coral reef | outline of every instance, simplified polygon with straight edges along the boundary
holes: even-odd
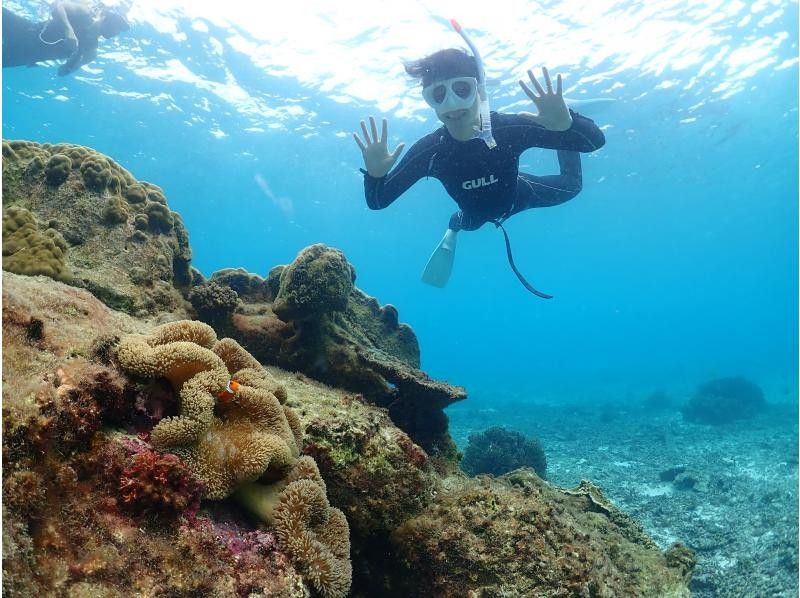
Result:
[[[71,279],[65,257],[67,245],[60,233],[52,228],[42,229],[30,211],[20,207],[11,207],[3,213],[3,242],[2,246],[3,268],[11,272],[32,276],[43,275],[67,282]]]
[[[670,411],[676,409],[676,404],[672,396],[665,392],[660,390],[657,390],[648,395],[642,402],[642,408],[653,413],[657,413],[665,411]]]
[[[61,154],[53,154],[47,161],[45,167],[45,177],[48,184],[54,186],[61,185],[68,177],[72,169],[72,162],[68,156]],[[41,157],[37,156],[29,165],[26,174],[33,176],[38,173],[41,169],[38,164],[42,161]]]
[[[716,425],[724,424],[743,419],[750,419],[765,409],[766,405],[762,389],[752,382],[742,377],[732,377],[711,380],[699,386],[690,400],[682,409],[683,416],[688,421]]]
[[[589,485],[568,492],[550,487],[531,471],[522,469],[494,480],[485,479],[453,481],[447,490],[439,494],[427,510],[402,524],[391,536],[406,575],[399,578],[408,584],[409,595],[433,596],[690,596],[686,584],[693,565],[688,558],[670,558],[659,552],[636,524],[608,503],[597,489]]]
[[[312,458],[305,456],[298,460],[302,436],[300,420],[286,404],[287,393],[258,362],[230,338],[217,341],[215,331],[208,325],[195,321],[179,321],[159,326],[147,336],[136,335],[122,338],[116,356],[124,369],[146,378],[165,377],[180,396],[180,415],[163,419],[151,430],[150,439],[155,448],[175,452],[203,485],[205,498],[220,500],[234,493],[267,523],[274,523],[280,542],[303,576],[323,596],[330,598],[346,596],[353,575],[349,559],[349,530],[344,514],[328,504],[324,483]],[[253,497],[259,491],[274,497],[275,509],[259,506]],[[147,479],[153,478],[152,463],[148,463],[150,473]]]
[[[399,322],[397,309],[390,305],[382,306],[354,286],[355,271],[340,251],[318,244],[303,249],[291,265],[273,267],[266,280],[238,269],[217,272],[202,287],[194,301],[201,319],[214,326],[218,333],[238,340],[262,362],[305,373],[327,384],[360,393],[370,402],[389,409],[393,421],[429,452],[445,463],[456,464],[457,451],[447,432],[447,420],[444,409],[452,403],[467,398],[464,389],[431,379],[419,369],[419,346],[411,328]],[[232,301],[215,300],[218,305],[207,305],[222,293],[205,289],[212,284],[236,291],[240,304],[232,311]]]
[[[44,274],[87,289],[109,306],[139,316],[167,313],[186,318],[191,311],[183,295],[190,282],[189,267],[191,256],[187,234],[179,217],[169,211],[162,192],[156,186],[136,182],[132,175],[109,158],[83,146],[63,144],[40,144],[24,141],[6,141],[3,159],[3,194],[4,228],[14,228],[15,235],[4,229],[3,269],[23,274]],[[148,226],[142,229],[137,225],[141,216],[147,218]],[[22,223],[21,209],[30,214]]]
[[[296,417],[275,395],[285,396],[271,376],[234,341],[227,339],[218,342],[212,328],[197,321],[180,321],[159,326],[148,336],[129,336],[121,340],[117,356],[123,369],[145,378],[162,377],[167,379],[180,396],[180,415],[163,419],[151,430],[150,439],[154,447],[173,452],[182,458],[205,486],[207,498],[218,500],[229,496],[241,483],[254,481],[264,475],[282,479],[299,454],[300,428]],[[218,399],[233,378],[238,383],[234,401]]]
[[[231,287],[222,285],[212,281],[194,286],[188,294],[188,298],[201,321],[211,324],[215,329],[221,329],[227,325],[239,303],[239,297],[236,291]]]
[[[499,426],[495,426],[481,432],[471,434],[461,462],[464,471],[471,475],[484,474],[500,475],[522,467],[532,467],[542,479],[546,476],[546,458],[543,448],[538,440],[526,438],[523,434]]]
[[[184,406],[167,401],[173,385],[155,383],[156,374],[167,371],[154,360],[144,371],[154,378],[133,381],[114,372],[116,338],[121,338],[119,350],[136,338],[156,353],[174,342],[194,345],[220,358],[228,374],[256,364],[228,340],[219,348],[212,333],[198,323],[155,329],[105,306],[87,292],[50,280],[4,273],[4,491],[4,590],[22,595],[128,594],[304,596],[303,579],[315,588],[308,560],[296,560],[282,542],[275,524],[252,524],[226,502],[205,501],[196,512],[194,487],[186,483],[185,470],[171,458],[159,459],[151,449],[152,426],[181,417]],[[547,537],[548,551],[538,565],[540,594],[556,594],[565,578],[578,587],[578,577],[587,573],[568,556],[573,546],[589,545],[599,562],[630,559],[625,568],[615,564],[618,588],[656,588],[637,595],[656,595],[692,563],[685,554],[668,561],[595,490],[587,486],[571,494],[554,490],[540,481],[510,483],[509,478],[470,482],[457,475],[443,479],[433,466],[436,461],[391,422],[386,412],[356,395],[271,366],[275,399],[296,412],[306,430],[301,452],[316,459],[331,504],[345,513],[351,531],[354,596],[448,594],[441,588],[451,584],[451,595],[478,595],[503,564],[508,572],[502,587],[512,595],[530,595],[524,574],[533,556],[509,542]],[[342,534],[331,543],[325,528],[342,529],[345,520],[325,508],[327,520],[299,508],[300,519],[325,549],[316,551],[342,566]],[[458,527],[473,496],[496,530],[485,536],[491,542],[480,543],[484,528]],[[256,483],[278,499],[293,480],[288,473],[283,479],[260,479]],[[138,438],[105,432],[109,426],[124,428],[132,422],[145,426]],[[560,513],[556,521],[543,515],[535,534],[528,532],[533,513],[551,508]],[[317,578],[317,595],[337,586],[334,577]],[[454,492],[466,486],[484,492],[456,501]],[[618,536],[638,538],[640,552],[631,552]],[[44,383],[49,397],[61,395],[61,400],[39,402],[36,398]],[[420,532],[431,517],[447,528]],[[169,480],[163,492],[154,491],[151,480]],[[454,562],[452,574],[446,573],[441,551]],[[226,415],[216,395],[213,418]],[[520,535],[499,536],[513,522]],[[136,500],[124,501],[130,487],[137,487]],[[440,534],[443,544],[433,551],[433,533]],[[186,370],[169,374],[175,380],[186,379]],[[661,586],[652,585],[651,574],[663,580]],[[511,504],[515,511],[493,507]],[[541,497],[526,488],[541,488]],[[106,365],[86,362],[88,356]],[[457,559],[450,549],[464,551]]]
[[[135,179],[112,160],[80,146],[3,142],[3,216],[62,235],[69,283],[3,271],[3,590],[10,595],[106,596],[356,596],[604,595],[685,596],[694,553],[678,545],[663,555],[635,522],[614,508],[598,488],[586,482],[574,490],[554,489],[530,471],[518,470],[500,478],[467,479],[460,471],[443,408],[466,397],[463,389],[430,379],[421,370],[417,338],[391,305],[381,306],[354,286],[355,271],[340,252],[321,245],[306,248],[291,265],[273,268],[265,279],[233,268],[218,272],[207,281],[190,264],[189,239],[178,215],[169,210],[162,189]],[[215,327],[187,319],[190,297],[197,313]]]
[[[347,305],[350,294],[354,288],[355,273],[341,251],[326,247],[320,243],[303,249],[294,261],[281,272],[279,289],[273,305],[273,311],[282,321],[305,320],[316,318],[327,313],[343,310]]]
[[[702,474],[685,466],[676,466],[663,471],[659,473],[659,479],[664,482],[671,482],[673,486],[676,490],[693,490],[699,492],[705,492],[708,488],[708,484],[703,478]]]

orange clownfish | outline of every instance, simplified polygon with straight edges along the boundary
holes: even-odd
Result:
[[[218,394],[218,399],[223,402],[227,402],[234,398],[236,393],[239,391],[240,385],[236,380],[230,380],[224,390]]]

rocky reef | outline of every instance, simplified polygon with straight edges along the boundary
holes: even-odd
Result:
[[[752,419],[758,414],[766,410],[766,403],[762,389],[754,383],[744,377],[730,377],[710,380],[700,385],[687,403],[683,406],[682,411],[685,420],[692,422],[713,425],[729,424],[734,421]]]
[[[146,239],[137,242],[139,266],[168,260],[169,269],[138,283],[128,275],[135,263],[121,239],[135,232],[152,188],[138,182],[109,159],[84,148],[6,142],[4,153],[4,228],[27,231],[3,257],[3,591],[11,595],[112,596],[430,596],[569,595],[686,596],[694,555],[680,544],[662,554],[638,525],[606,500],[600,490],[587,482],[573,490],[554,488],[525,468],[500,477],[468,478],[458,469],[443,410],[451,401],[466,398],[462,389],[432,380],[419,371],[419,347],[411,329],[398,322],[397,311],[367,296],[354,286],[355,273],[339,251],[319,245],[304,249],[292,265],[273,269],[265,279],[236,269],[218,272],[207,281],[189,269],[188,239],[176,235],[177,216],[167,210],[150,209],[173,224],[147,228]],[[27,242],[39,252],[57,248],[48,272],[19,267],[20,247]],[[116,251],[87,257],[85,251],[116,234]]]
[[[484,474],[501,475],[520,468],[527,467],[532,468],[542,479],[546,478],[547,462],[544,449],[538,439],[526,437],[520,433],[501,426],[493,426],[481,432],[475,432],[469,435],[468,442],[462,457],[461,466],[466,473],[473,475]]]
[[[24,141],[3,141],[3,270],[22,274],[41,274],[87,289],[111,307],[141,317],[166,312],[182,316],[190,316],[183,291],[191,284],[189,236],[179,215],[169,210],[163,192],[156,185],[139,181],[111,159],[85,147],[66,144],[40,144]]]
[[[447,431],[447,420],[444,410],[448,405],[466,398],[464,388],[433,380],[420,370],[420,350],[416,336],[408,325],[400,323],[397,309],[391,305],[382,305],[355,286],[356,271],[339,250],[318,244],[303,249],[290,265],[272,267],[266,279],[240,269],[219,271],[192,289],[190,298],[199,318],[213,326],[218,333],[236,339],[262,362],[304,373],[327,384],[359,393],[370,403],[388,409],[391,419],[438,460],[445,469],[457,459],[456,449]]]

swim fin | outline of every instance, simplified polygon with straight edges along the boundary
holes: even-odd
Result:
[[[432,254],[427,263],[422,275],[422,281],[430,285],[441,288],[445,287],[449,279],[453,266],[456,248],[457,232],[448,228],[442,240]]]

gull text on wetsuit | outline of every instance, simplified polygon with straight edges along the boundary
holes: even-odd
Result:
[[[479,179],[467,180],[462,183],[462,188],[466,190],[476,189],[482,187],[488,186],[499,181],[498,180],[493,173],[488,178],[484,176]]]

